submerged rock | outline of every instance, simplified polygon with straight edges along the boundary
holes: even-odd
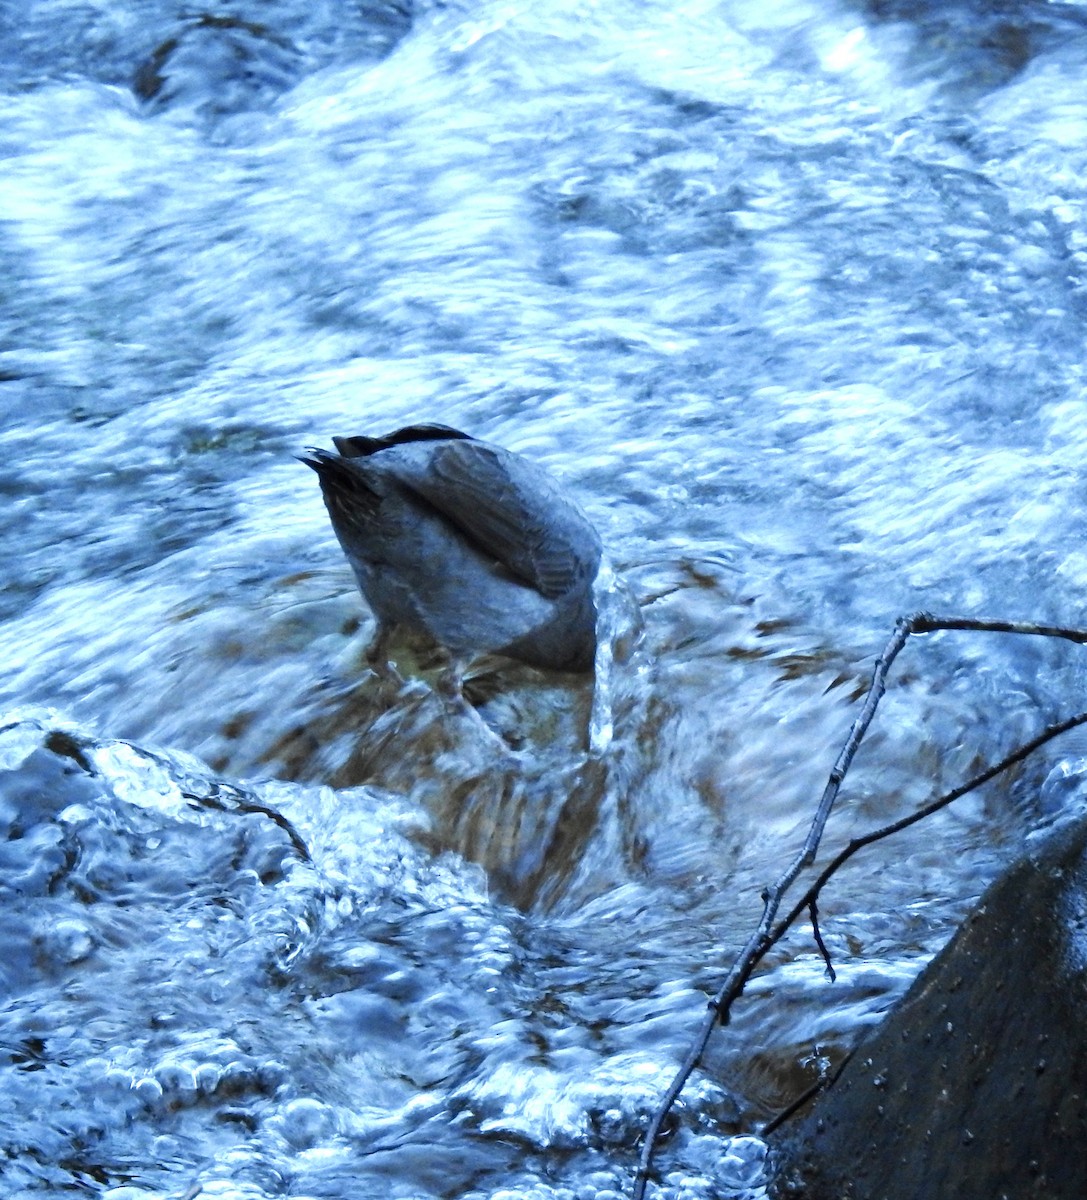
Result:
[[[228,14],[196,13],[159,30],[157,45],[138,61],[130,77],[132,89],[150,112],[166,109],[190,110],[210,119],[266,108],[309,73],[336,61],[365,67],[384,58],[411,29],[414,9],[406,0],[363,0],[350,6],[300,6],[275,2],[261,4],[260,22]]]
[[[295,84],[301,72],[302,56],[290,42],[264,25],[235,18],[203,14],[162,42],[139,66],[133,80],[133,90],[140,99],[158,108],[184,103],[213,115],[235,112],[263,104]]]
[[[936,1197],[976,1200],[1028,1197],[1073,1198],[1087,1195],[1087,946],[1087,817],[1081,816],[1054,829],[990,887],[963,926],[879,1029],[858,1047],[831,1088],[798,1123],[784,1127],[776,1139],[777,1197],[803,1196],[807,1200],[931,1200]]]

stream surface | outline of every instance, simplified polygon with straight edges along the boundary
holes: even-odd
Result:
[[[642,1131],[776,877],[797,850],[895,618],[913,610],[1086,625],[1087,11],[1082,5],[610,0],[249,1],[203,10],[165,0],[8,0],[0,17],[0,828],[0,1191],[10,1200],[40,1195],[241,1200],[597,1200],[630,1194]],[[604,618],[607,697],[585,681],[481,662],[466,687],[479,718],[442,705],[425,648],[400,647],[401,685],[374,677],[363,656],[374,626],[332,532],[303,447],[438,420],[530,456],[559,476],[598,526],[616,575]],[[859,855],[823,893],[819,922],[838,974],[832,984],[806,925],[774,948],[682,1095],[650,1196],[739,1200],[765,1194],[759,1126],[833,1066],[909,985],[998,869],[1062,802],[1083,743],[1067,740],[938,816]],[[908,644],[828,828],[822,854],[940,794],[1084,702],[1083,649],[1042,639],[944,632]]]

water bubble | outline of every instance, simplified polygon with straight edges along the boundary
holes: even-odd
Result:
[[[145,1076],[136,1081],[133,1086],[134,1090],[141,1101],[149,1107],[157,1107],[163,1099],[164,1091],[162,1084],[152,1076]]]
[[[717,1177],[723,1185],[731,1189],[744,1189],[753,1188],[765,1182],[766,1162],[768,1151],[767,1143],[754,1136],[739,1136],[727,1140],[725,1152],[718,1161],[716,1172]]]
[[[222,1077],[223,1071],[217,1064],[206,1062],[198,1065],[195,1069],[193,1074],[197,1090],[204,1095],[210,1095],[216,1090]]]
[[[284,1139],[297,1149],[309,1149],[326,1140],[335,1132],[336,1126],[335,1112],[327,1105],[313,1098],[301,1098],[289,1102],[275,1120]]]
[[[39,944],[43,952],[60,964],[73,965],[88,958],[95,948],[95,938],[91,928],[85,921],[77,918],[65,918],[56,922],[41,935]]]
[[[198,1089],[194,1072],[189,1064],[174,1062],[162,1064],[155,1069],[155,1077],[161,1085],[164,1093],[169,1095],[171,1100],[176,1103],[189,1103],[195,1098]]]

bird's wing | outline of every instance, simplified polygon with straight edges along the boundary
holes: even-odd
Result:
[[[429,457],[428,469],[414,473],[405,481],[465,534],[479,549],[548,599],[558,598],[596,569],[600,555],[600,542],[593,527],[541,468],[501,449],[473,440],[443,442]]]

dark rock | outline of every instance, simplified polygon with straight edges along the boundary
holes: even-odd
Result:
[[[413,13],[409,0],[362,0],[349,6],[300,6],[276,0],[261,4],[261,22],[205,12],[159,27],[156,39],[129,70],[132,89],[151,111],[181,108],[212,119],[270,107],[277,97],[297,84],[305,75],[333,63],[350,63],[364,67],[385,57],[411,29]]]
[[[1087,817],[1081,815],[1052,830],[990,887],[963,926],[879,1029],[857,1048],[835,1083],[799,1122],[784,1127],[775,1139],[776,1197],[802,1196],[807,1200],[993,1200],[1038,1197],[1065,1200],[1087,1196]]]
[[[158,107],[184,103],[211,114],[224,114],[260,106],[293,85],[300,73],[302,57],[289,41],[262,25],[233,18],[203,14],[161,43],[136,71],[132,88],[142,100]]]

